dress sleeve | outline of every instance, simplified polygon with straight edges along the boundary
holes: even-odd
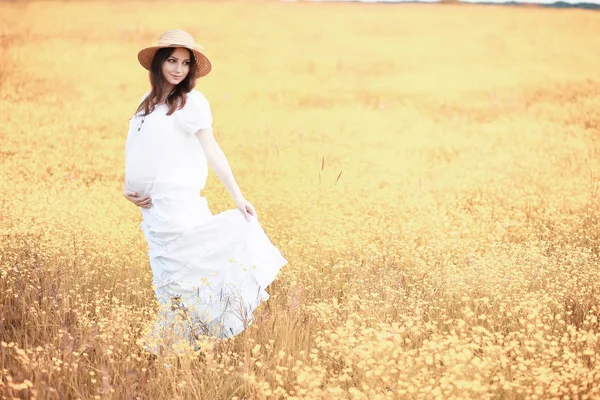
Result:
[[[213,118],[209,102],[203,94],[195,90],[193,90],[188,94],[186,103],[182,110],[178,113],[181,127],[185,133],[189,135],[194,134],[200,130],[208,130],[212,129]]]

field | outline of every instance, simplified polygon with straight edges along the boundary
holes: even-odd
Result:
[[[276,2],[16,2],[0,2],[0,398],[10,399],[587,399],[600,398],[600,77],[600,13],[537,8],[410,5],[312,4]],[[128,120],[148,86],[147,75],[135,59],[139,48],[155,43],[162,31],[177,27],[190,31],[213,61],[214,71],[196,84],[212,104],[216,135],[247,198],[256,206],[262,226],[289,262],[269,290],[272,298],[258,310],[256,323],[239,336],[216,347],[207,341],[193,357],[151,359],[136,343],[144,326],[153,320],[156,306],[139,211],[123,198],[124,144]],[[204,192],[214,213],[235,207],[213,173]]]

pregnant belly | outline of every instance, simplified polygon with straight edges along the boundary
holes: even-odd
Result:
[[[126,158],[125,174],[126,186],[129,190],[135,191],[138,195],[149,194],[157,178],[159,159],[157,152],[142,151],[142,149],[133,149],[129,153]]]

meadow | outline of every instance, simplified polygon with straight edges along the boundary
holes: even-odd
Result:
[[[457,5],[316,4],[277,2],[108,1],[78,2],[0,2],[0,398],[34,399],[600,399],[600,202],[600,14],[592,11]],[[289,262],[269,289],[272,298],[256,313],[256,321],[246,332],[216,347],[208,340],[198,353],[187,357],[149,357],[136,343],[144,327],[154,319],[156,306],[139,210],[123,198],[124,146],[128,122],[148,84],[147,74],[137,62],[137,50],[155,43],[161,33],[174,27],[188,30],[204,47],[215,69],[196,84],[212,104],[215,132],[245,196],[256,206],[262,226]],[[204,192],[214,213],[235,207],[213,173]]]

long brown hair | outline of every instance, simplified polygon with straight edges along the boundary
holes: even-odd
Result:
[[[160,48],[155,54],[152,62],[149,74],[151,86],[151,90],[148,96],[142,101],[137,110],[136,114],[140,112],[145,116],[153,112],[159,100],[163,98],[164,94],[164,87],[165,79],[162,73],[162,65],[172,54],[176,48],[174,47]],[[186,103],[186,94],[190,92],[195,86],[196,80],[196,60],[193,52],[187,49],[190,55],[190,66],[189,71],[185,79],[174,87],[173,91],[169,94],[166,100],[166,104],[169,108],[167,115],[171,115],[175,110],[183,108]]]

